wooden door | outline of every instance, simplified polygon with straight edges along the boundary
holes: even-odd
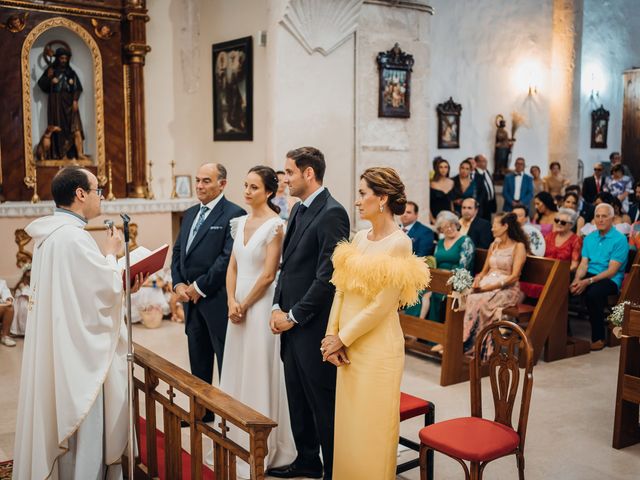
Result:
[[[630,167],[633,176],[636,180],[640,178],[640,69],[627,70],[623,75],[624,85],[623,119],[622,128],[622,142],[621,151],[624,163]]]

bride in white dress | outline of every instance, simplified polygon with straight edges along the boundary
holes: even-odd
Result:
[[[220,389],[231,396],[278,423],[268,438],[268,455],[265,461],[265,468],[289,464],[296,459],[296,450],[291,430],[284,378],[283,365],[280,359],[280,337],[272,334],[269,324],[275,287],[275,280],[280,259],[284,234],[284,222],[278,215],[278,208],[270,202],[278,188],[278,180],[274,170],[269,167],[259,166],[250,169],[245,182],[245,202],[250,208],[251,214],[231,220],[231,232],[234,242],[226,280],[230,321],[227,328],[225,344],[225,359],[221,372]],[[229,437],[244,448],[249,449],[248,434],[230,425]],[[239,478],[250,478],[248,464],[238,459],[237,472]],[[207,460],[212,460],[212,452],[208,452]]]

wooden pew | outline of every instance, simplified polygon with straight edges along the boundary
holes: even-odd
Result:
[[[622,302],[629,300],[637,303],[640,302],[640,292],[639,275],[638,270],[634,271],[634,266],[640,264],[640,249],[634,253],[630,251],[630,262],[627,268],[627,273],[623,281],[619,295],[610,296],[609,301],[609,306],[612,307]],[[612,326],[608,323],[606,331],[606,343],[608,347],[615,347],[621,344],[620,340],[612,334]]]
[[[527,322],[525,330],[534,348],[535,358],[539,357],[547,340],[548,362],[576,354],[576,351],[589,353],[589,342],[579,351],[567,340],[567,324],[569,269],[568,263],[529,255],[523,269],[521,280],[545,285],[540,298],[536,305],[524,304],[505,310],[505,314],[514,316],[523,324]],[[406,336],[406,346],[407,350],[441,358],[431,351],[431,347],[417,341],[419,339],[441,344],[444,350],[441,356],[442,363],[440,385],[445,386],[469,380],[468,358],[464,355],[462,341],[464,312],[456,312],[452,310],[451,286],[445,284],[452,273],[446,270],[432,269],[429,291],[448,295],[445,308],[445,322],[441,323],[426,319],[400,314],[401,325]],[[487,250],[476,249],[476,266],[480,270],[486,258]]]
[[[463,322],[464,312],[454,312],[452,308],[452,299],[449,295],[444,306],[445,310],[445,322],[441,323],[427,319],[422,319],[400,313],[400,320],[403,331],[406,337],[406,346],[408,350],[441,358],[441,368],[440,385],[445,386],[469,380],[468,366],[463,351]],[[452,273],[446,270],[436,269],[431,269],[431,278],[430,291],[447,295],[451,294],[451,286],[446,284]],[[441,356],[430,351],[431,347],[417,341],[418,339],[429,341],[443,345],[444,350]]]
[[[504,310],[503,313],[517,319],[519,324],[524,327],[534,349],[534,360],[538,360],[544,350],[544,361],[549,362],[590,352],[589,342],[568,337],[567,333],[570,268],[569,263],[553,259],[528,255],[520,277],[520,281],[544,286],[540,296],[533,305],[525,303]],[[476,252],[475,263],[476,271],[480,271],[486,259],[487,251],[479,248]]]
[[[620,449],[640,442],[639,412],[640,408],[640,308],[631,308],[628,304],[625,309],[622,332],[617,389],[613,439],[613,448]],[[640,265],[635,265],[632,269],[639,270]]]

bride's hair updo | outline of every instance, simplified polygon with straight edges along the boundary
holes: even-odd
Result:
[[[407,201],[405,190],[405,186],[396,170],[390,167],[373,167],[365,170],[362,174],[360,178],[365,180],[369,188],[373,191],[376,196],[381,196],[386,195],[388,199],[387,205],[394,215],[400,215],[404,213]]]
[[[271,167],[259,165],[254,167],[249,170],[249,173],[256,173],[261,179],[268,195],[267,204],[271,209],[277,213],[280,213],[280,208],[272,202],[273,199],[278,189],[278,178],[276,172]]]

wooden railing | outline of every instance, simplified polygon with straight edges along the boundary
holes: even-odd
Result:
[[[271,431],[277,424],[273,421],[138,344],[134,344],[135,379],[134,398],[135,419],[144,417],[146,457],[144,464],[138,453],[135,468],[135,478],[158,479],[158,460],[156,407],[161,406],[164,440],[164,479],[182,479],[182,442],[181,421],[189,422],[190,461],[191,479],[203,479],[203,446],[203,435],[213,441],[213,468],[216,480],[236,480],[236,457],[246,462],[250,465],[251,478],[257,480],[264,479],[264,460],[267,453],[267,439]],[[247,433],[249,440],[249,450],[244,448],[231,440],[227,435],[228,427],[231,424]],[[210,426],[200,420],[207,410],[214,412],[216,428]],[[141,446],[140,428],[136,432],[137,443]],[[161,383],[167,388],[165,395],[159,391]]]

